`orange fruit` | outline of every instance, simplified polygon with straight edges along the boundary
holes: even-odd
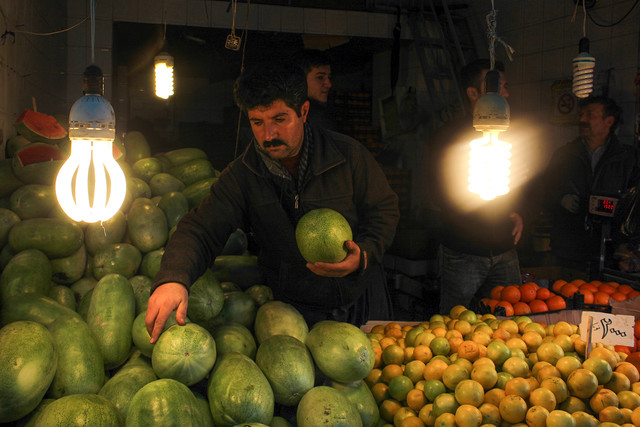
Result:
[[[546,425],[549,427],[575,427],[575,421],[570,413],[562,410],[554,410],[549,413],[546,419]]]
[[[504,286],[499,285],[494,287],[493,287],[490,292],[490,295],[491,299],[498,300],[500,300],[502,291],[504,288]]]
[[[606,284],[604,283],[598,287],[598,291],[600,292],[604,292],[610,295],[614,293],[616,290],[617,289],[609,284]]]
[[[493,312],[498,301],[498,300],[490,298],[482,298],[480,301],[480,302],[489,307],[491,312]]]
[[[518,286],[514,285],[509,285],[504,287],[501,293],[501,300],[506,301],[512,304],[514,304],[519,301],[521,296],[520,291]]]
[[[598,390],[598,378],[591,370],[584,368],[580,368],[569,374],[566,381],[568,389],[571,395],[575,396],[582,399],[588,399]]]
[[[612,287],[617,289],[617,288],[621,285],[617,282],[611,281],[613,282],[608,282],[607,284]]]
[[[418,413],[422,407],[427,404],[427,400],[425,395],[423,391],[418,389],[412,389],[407,393],[406,398],[407,406]]]
[[[380,405],[380,403],[389,398],[388,389],[388,385],[381,382],[377,382],[371,387],[371,391],[374,398],[377,404]]]
[[[392,365],[387,365],[383,367],[380,379],[383,383],[388,384],[391,379],[395,377],[403,374],[403,370],[402,366],[395,364],[390,364]]]
[[[524,284],[520,286],[520,301],[528,303],[536,298],[537,290],[538,288],[536,284],[532,282]]]
[[[503,307],[505,311],[505,316],[509,317],[514,315],[514,310],[513,306],[510,302],[505,300],[501,300],[496,304],[496,308],[499,307]]]
[[[599,414],[605,407],[612,406],[619,407],[619,400],[615,392],[611,390],[604,388],[600,388],[597,392],[593,394],[589,400],[589,405],[591,409],[595,414]]]
[[[634,298],[639,295],[640,295],[640,291],[633,290],[627,294],[628,298],[629,299]]]
[[[549,309],[546,303],[540,299],[536,299],[529,303],[532,313],[539,313],[548,311]],[[542,287],[539,291],[543,289],[546,289]],[[548,292],[548,289],[545,290]]]
[[[552,293],[549,289],[541,287],[537,290],[536,297],[536,299],[544,301],[545,300],[549,298],[552,294]]]
[[[385,365],[395,364],[399,365],[404,363],[405,353],[403,348],[396,344],[392,344],[383,349],[382,354],[382,360]]]
[[[548,298],[545,302],[549,310],[562,310],[567,308],[565,299],[561,296],[559,295],[555,295]],[[565,287],[570,285],[571,284],[566,284]]]
[[[520,301],[514,304],[513,303],[514,315],[524,315],[529,314],[532,312],[530,307],[526,302]]]
[[[568,283],[564,280],[559,279],[554,282],[551,288],[553,291],[559,293],[564,285]]]
[[[612,300],[619,301],[624,301],[627,299],[627,295],[624,294],[619,292],[615,292],[610,295],[610,299]]]
[[[456,384],[454,391],[455,400],[462,405],[465,404],[471,405],[478,408],[484,401],[484,388],[480,383],[471,379],[465,379]]]
[[[596,304],[605,305],[609,305],[610,294],[603,292],[599,291],[594,294],[594,303]]]
[[[407,394],[415,387],[411,379],[404,375],[399,375],[392,378],[391,379],[388,384],[389,387],[388,392],[391,397],[396,400],[401,401],[405,400]]]
[[[531,390],[529,397],[529,401],[532,406],[539,406],[544,408],[549,411],[555,410],[557,403],[556,397],[551,390],[543,387],[539,387]]]
[[[587,289],[579,288],[578,292],[583,295],[584,303],[589,304],[593,304],[594,300],[594,295],[592,291]]]
[[[614,371],[624,374],[629,379],[632,384],[640,381],[640,373],[636,367],[631,362],[622,361],[617,364]]]
[[[546,408],[536,405],[529,408],[526,414],[526,424],[531,427],[546,427],[546,419],[549,413],[549,412]]]
[[[467,404],[462,404],[456,411],[455,416],[456,426],[462,426],[466,427],[481,426],[483,419],[483,415],[479,409],[475,406]]]
[[[567,283],[561,288],[560,293],[562,295],[566,297],[572,297],[578,290],[578,286],[572,283]]]
[[[499,408],[502,420],[508,422],[506,423],[514,424],[523,422],[525,418],[527,410],[527,404],[525,400],[519,396],[513,395],[507,395],[500,401]]]
[[[587,291],[593,292],[597,292],[598,288],[594,285],[590,283],[585,283],[581,285],[580,284],[579,289],[589,290]]]
[[[633,289],[631,286],[623,284],[622,284],[617,288],[617,292],[627,295],[634,290]]]

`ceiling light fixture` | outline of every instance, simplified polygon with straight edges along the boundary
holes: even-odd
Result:
[[[102,71],[95,65],[89,65],[83,75],[83,90],[84,96],[76,101],[71,108],[69,116],[69,137],[71,141],[71,152],[69,157],[59,170],[55,184],[56,196],[63,211],[73,220],[91,223],[110,219],[120,208],[126,195],[126,181],[124,173],[113,157],[113,141],[115,137],[115,113],[110,103],[102,96],[104,92],[104,81]],[[93,46],[95,22],[94,0],[91,1],[92,43],[92,62],[94,62]]]
[[[514,50],[496,35],[496,11],[492,0],[492,11],[486,17],[490,41],[489,46],[491,69],[486,73],[485,82],[485,93],[476,102],[473,113],[473,125],[476,130],[483,133],[483,137],[470,142],[470,152],[468,186],[469,191],[478,195],[484,200],[490,200],[509,192],[511,145],[499,139],[499,134],[509,128],[510,120],[510,108],[505,98],[500,95],[500,73],[494,69],[495,63],[495,40],[500,41],[504,46],[510,59]]]

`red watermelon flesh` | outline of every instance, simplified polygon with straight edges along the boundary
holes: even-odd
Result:
[[[14,125],[17,132],[21,135],[33,142],[40,142],[55,143],[67,136],[67,132],[57,121],[53,116],[27,109],[18,117]]]

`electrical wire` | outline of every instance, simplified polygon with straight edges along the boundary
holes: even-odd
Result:
[[[489,45],[489,52],[490,58],[491,70],[493,70],[495,65],[495,42],[497,41],[501,43],[504,47],[508,57],[510,61],[514,61],[513,60],[512,54],[516,51],[501,38],[497,34],[496,27],[497,29],[497,13],[495,7],[494,0],[491,0],[492,7],[492,11],[486,15],[486,19],[488,31]]]
[[[89,19],[89,17],[86,17],[82,19],[82,20],[70,27],[66,28],[62,30],[45,33],[41,33],[23,30],[14,29],[12,32],[17,33],[32,35],[39,36],[47,36],[54,35],[66,32],[71,30],[83,23]],[[3,15],[4,17],[4,12]]]
[[[90,2],[91,24],[91,63],[95,65],[95,0],[91,0]]]
[[[600,27],[607,28],[609,28],[619,24],[626,18],[627,18],[632,11],[633,11],[640,1],[640,0],[636,0],[629,10],[618,20],[615,22],[608,24],[603,24],[596,21],[588,11],[586,11],[586,13],[591,21],[596,25]]]
[[[244,65],[245,57],[248,35],[248,24],[249,18],[250,0],[247,0],[247,5],[245,23],[245,27],[243,31],[242,41],[244,39],[242,50],[240,72],[241,75],[244,70]],[[237,124],[236,139],[235,144],[234,155],[234,159],[237,158],[238,153],[240,132],[240,127],[242,115],[242,111],[243,110],[239,109]],[[234,23],[235,21],[235,9],[234,11]]]

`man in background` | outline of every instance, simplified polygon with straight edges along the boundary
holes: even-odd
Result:
[[[546,205],[552,219],[551,244],[552,253],[560,266],[588,274],[590,269],[596,265],[600,249],[601,229],[589,218],[588,207],[590,195],[605,195],[619,197],[632,187],[637,185],[640,179],[640,152],[635,146],[624,144],[618,139],[615,133],[621,118],[622,110],[613,99],[598,96],[581,100],[579,106],[579,137],[557,149],[551,159],[545,175]]]
[[[523,215],[518,191],[514,188],[508,193],[487,202],[468,190],[469,150],[470,141],[480,138],[481,134],[473,128],[473,114],[466,114],[447,123],[434,135],[428,165],[431,202],[440,209],[440,313],[449,313],[451,308],[459,304],[473,309],[478,300],[489,293],[490,288],[497,285],[513,285],[521,283],[519,261],[515,246],[521,238],[523,227]],[[468,105],[468,111],[472,112],[478,100],[485,92],[485,76],[491,67],[488,59],[481,59],[470,63],[461,69],[461,83]],[[503,65],[497,61],[495,68],[500,74],[500,93],[505,99],[509,96]]]
[[[331,79],[331,63],[329,57],[325,52],[314,49],[304,49],[294,54],[292,60],[305,71],[307,82],[307,92],[310,103],[310,108],[308,116],[309,122],[321,127],[336,131],[336,125],[335,120],[328,105],[329,93],[332,86]]]

